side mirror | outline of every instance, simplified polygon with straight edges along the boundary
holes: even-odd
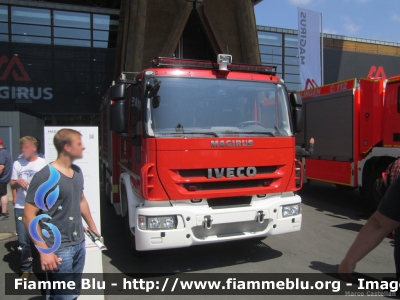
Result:
[[[152,105],[154,109],[159,107],[160,103],[160,97],[161,96],[157,95],[153,97],[152,101]]]
[[[108,91],[108,99],[111,100],[118,101],[116,100],[121,100],[125,99],[125,85],[123,84],[114,84],[116,85],[111,86]]]
[[[295,107],[293,110],[293,121],[295,129],[295,133],[300,133],[302,130],[303,124],[302,111],[302,107]]]
[[[110,130],[117,133],[123,133],[127,131],[127,118],[125,101],[124,100],[120,100],[118,101],[113,102],[115,103],[110,104],[109,112],[110,126]]]
[[[140,147],[141,145],[141,137],[139,136],[136,136],[132,137],[132,146],[136,146]]]
[[[303,106],[303,103],[300,95],[296,93],[291,93],[290,96],[290,100],[292,107],[299,107]]]
[[[152,98],[157,95],[159,90],[161,86],[161,81],[160,81],[156,79],[155,78],[153,84],[148,85],[148,93],[147,98]]]

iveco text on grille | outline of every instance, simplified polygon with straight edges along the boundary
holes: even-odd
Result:
[[[254,177],[257,173],[257,169],[254,167],[246,167],[248,168],[242,167],[238,167],[240,168],[220,168],[208,169],[208,175],[207,177],[211,180],[214,174],[216,178],[221,178],[224,176],[228,178],[232,178],[236,176],[239,177],[243,177],[245,176],[250,177]]]

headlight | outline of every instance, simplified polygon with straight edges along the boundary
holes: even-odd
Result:
[[[282,213],[283,217],[288,217],[300,214],[300,204],[294,204],[290,205],[287,205],[282,207]]]
[[[144,230],[155,230],[172,229],[176,229],[177,227],[177,217],[175,216],[169,216],[151,217],[139,216],[138,225],[139,229]]]
[[[161,219],[157,217],[153,217],[155,218],[148,218],[148,228],[151,229],[157,229],[161,227]]]
[[[163,227],[165,228],[169,228],[167,229],[173,228],[175,227],[175,223],[176,223],[174,218],[172,217],[168,217],[166,218],[165,218],[163,222]]]

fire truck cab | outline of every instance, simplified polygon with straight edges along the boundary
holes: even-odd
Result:
[[[141,251],[183,247],[202,244],[262,237],[299,231],[302,223],[301,198],[293,193],[301,187],[301,163],[295,160],[295,133],[301,131],[302,121],[302,102],[299,95],[287,92],[284,82],[276,76],[276,67],[232,64],[232,55],[218,55],[218,62],[160,58],[154,59],[151,67],[139,73],[123,73],[109,89],[103,99],[102,110],[102,171],[108,201],[113,204],[118,214],[125,218],[127,230],[136,250]]]

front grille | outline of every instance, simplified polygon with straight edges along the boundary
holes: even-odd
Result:
[[[263,179],[259,180],[253,180],[231,181],[221,181],[215,182],[193,183],[187,183],[183,185],[185,189],[189,189],[190,186],[192,191],[194,186],[196,189],[196,191],[203,190],[213,190],[230,189],[253,188],[269,186],[273,181],[272,179]]]
[[[255,221],[248,221],[231,223],[219,224],[212,225],[212,229],[207,229],[202,226],[197,226],[192,228],[192,231],[195,237],[199,239],[203,239],[212,236],[216,236],[222,238],[228,236],[235,236],[244,235],[244,233],[259,233],[266,230],[269,223],[267,219],[263,223],[259,223]]]
[[[260,167],[256,167],[257,171],[257,174],[271,174],[275,172],[276,172],[276,171],[278,167],[276,166],[264,166]]]
[[[178,171],[181,177],[187,178],[196,177],[203,177],[207,178],[208,174],[208,169],[192,169],[188,170],[180,170]],[[271,174],[277,171],[278,166],[257,166],[259,167],[255,167],[257,171],[257,174]]]
[[[207,199],[207,200],[209,207],[215,208],[229,206],[239,206],[250,205],[251,203],[252,197],[250,196],[246,196],[242,197],[233,197],[217,198],[213,198]]]
[[[194,169],[192,170],[179,170],[179,174],[183,177],[185,178],[196,177],[207,177],[208,173],[207,169]]]

